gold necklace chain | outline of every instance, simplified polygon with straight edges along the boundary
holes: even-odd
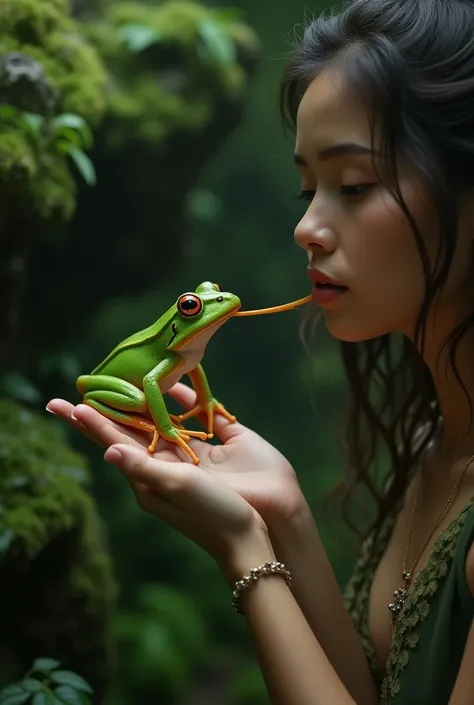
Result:
[[[419,475],[415,500],[412,510],[402,571],[403,586],[394,591],[394,601],[389,604],[388,609],[392,612],[391,619],[392,632],[394,628],[396,619],[403,608],[412,579],[414,571],[421,557],[429,542],[445,515],[451,503],[457,495],[461,484],[467,470],[474,460],[473,454],[463,468],[445,504],[439,514],[433,526],[424,541],[409,571],[407,567],[408,556],[414,524],[414,521],[419,500],[424,464],[421,469]]]

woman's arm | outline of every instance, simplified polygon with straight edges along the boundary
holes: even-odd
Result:
[[[333,571],[323,546],[314,519],[306,503],[292,520],[283,524],[277,522],[269,526],[270,537],[277,559],[285,564],[293,579],[292,591],[303,614],[332,666],[356,703],[377,702],[376,688],[360,640],[347,611]]]
[[[358,656],[361,681],[358,687],[353,684],[356,695],[350,694],[328,658],[286,583],[280,576],[261,577],[243,593],[241,602],[256,648],[258,658],[273,705],[372,705],[376,705],[378,701],[372,682],[365,671],[368,670],[354,635],[343,616],[343,608],[329,588],[334,588],[327,569],[319,571],[318,556],[312,555],[310,566],[305,569],[296,568],[296,578],[301,592],[301,582],[306,576],[310,581],[303,591],[303,597],[309,602],[309,592],[312,586],[317,589],[313,600],[324,599],[328,602],[319,604],[320,610],[312,608],[316,626],[328,630],[332,637],[325,635],[326,642],[337,656],[336,661],[347,677],[355,677]],[[232,564],[224,569],[224,575],[230,584],[248,574],[250,570],[276,558],[268,535],[259,530],[233,549]],[[356,665],[343,669],[342,653],[347,660],[354,659]],[[318,584],[321,580],[326,584],[326,597]],[[309,545],[302,553],[312,551]],[[313,538],[312,544],[313,550],[317,545]],[[293,571],[298,563],[293,561]],[[320,581],[315,577],[317,572],[320,576]],[[325,611],[328,617],[321,618]],[[352,643],[345,643],[349,637]]]

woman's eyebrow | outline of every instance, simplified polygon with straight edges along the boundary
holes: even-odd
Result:
[[[363,145],[352,142],[348,143],[344,143],[331,146],[318,152],[317,155],[319,161],[327,161],[333,158],[347,154],[361,154],[383,156],[378,152],[376,152],[370,148]],[[296,165],[303,166],[308,166],[307,162],[302,157],[296,153],[294,153],[293,158]]]

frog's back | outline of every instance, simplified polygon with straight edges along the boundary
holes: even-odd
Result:
[[[133,354],[133,368],[139,376],[143,376],[159,362],[157,358],[158,348],[162,346],[161,334],[167,334],[166,330],[173,317],[174,309],[172,308],[165,313],[162,317],[148,327],[131,335],[119,343],[99,365],[91,371],[91,375],[105,374],[115,376],[120,376],[125,379],[130,379],[125,373],[131,367],[128,363],[131,354]]]

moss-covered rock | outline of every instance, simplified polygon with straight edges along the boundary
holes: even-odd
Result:
[[[45,0],[41,3],[36,0],[0,0],[0,26],[2,34],[15,36],[21,43],[30,44],[40,44],[47,38],[50,33],[58,30],[68,12],[67,0]]]
[[[109,71],[110,78],[107,89],[107,144],[115,147],[127,140],[136,139],[159,143],[172,133],[184,129],[198,136],[213,119],[217,103],[242,100],[248,81],[248,73],[241,60],[243,54],[254,55],[258,53],[259,42],[254,32],[230,12],[187,0],[171,0],[158,5],[150,5],[126,2],[111,5],[101,22],[84,22],[83,27],[84,33],[97,48]]]
[[[28,182],[33,180],[37,174],[38,164],[34,153],[31,146],[23,134],[17,130],[9,130],[4,128],[0,129],[0,174],[2,179],[11,182]]]
[[[0,104],[6,103],[20,110],[41,114],[51,119],[58,114],[71,113],[81,116],[92,126],[97,126],[101,121],[106,104],[105,95],[107,73],[97,51],[83,36],[79,25],[69,16],[68,0],[0,0],[0,54],[2,58]],[[24,233],[31,229],[45,231],[39,225],[50,224],[53,229],[68,221],[76,209],[76,174],[64,150],[59,150],[53,139],[32,140],[30,134],[22,129],[22,124],[12,124],[0,111],[0,198],[6,198],[11,218],[3,221],[4,229],[21,227]],[[22,193],[17,192],[19,178],[22,185]]]
[[[111,648],[109,641],[109,624],[116,591],[110,559],[104,543],[96,506],[88,491],[89,475],[86,462],[63,442],[54,426],[41,416],[7,400],[0,400],[0,621],[0,681],[7,684],[23,674],[35,657],[43,655],[54,656],[83,675],[96,687],[98,702],[110,676]]]
[[[106,73],[95,49],[91,47],[73,25],[69,25],[60,32],[52,32],[41,44],[23,43],[14,36],[7,37],[0,34],[0,53],[21,52],[33,58],[41,64],[48,79],[59,90],[59,98],[56,113],[72,112],[82,116],[93,126],[100,122],[105,108],[105,97]]]

